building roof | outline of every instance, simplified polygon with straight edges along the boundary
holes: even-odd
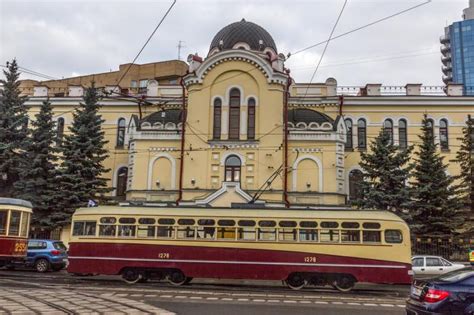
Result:
[[[164,125],[169,122],[171,122],[175,124],[182,122],[182,110],[180,109],[166,109],[168,110],[159,111],[151,114],[143,118],[140,123],[147,122],[153,125],[158,122],[163,124]]]
[[[330,117],[325,114],[313,110],[307,109],[291,109],[288,113],[288,121],[292,123],[296,124],[300,122],[303,122],[307,124],[314,122],[319,124],[320,125],[325,122],[327,122],[331,124],[331,126],[334,122],[334,120]]]
[[[240,21],[227,25],[216,34],[211,43],[209,51],[218,47],[221,40],[223,41],[223,45],[220,49],[232,49],[234,45],[240,42],[243,42],[248,44],[252,50],[263,50],[264,48],[268,47],[272,48],[277,53],[277,49],[274,41],[270,34],[263,28],[255,23],[249,22],[244,19]],[[261,48],[259,42],[261,39],[263,42],[263,47]]]

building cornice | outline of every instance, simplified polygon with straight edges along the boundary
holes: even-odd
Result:
[[[284,85],[287,81],[288,77],[286,74],[276,71],[272,68],[271,64],[259,56],[252,52],[244,50],[224,50],[211,56],[204,60],[202,64],[197,68],[195,72],[189,74],[184,77],[184,82],[187,87],[193,84],[202,84],[205,77],[211,70],[220,64],[230,61],[239,61],[248,63],[258,69],[266,78],[268,83],[272,83]]]
[[[474,97],[432,96],[372,96],[368,97],[358,96],[344,96],[344,106],[356,105],[363,106],[405,106],[409,105],[430,106],[474,106]]]

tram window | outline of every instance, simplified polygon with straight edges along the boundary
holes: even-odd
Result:
[[[341,226],[342,228],[351,229],[358,229],[360,226],[360,224],[356,222],[342,222]]]
[[[174,238],[174,228],[171,226],[158,226],[157,229],[157,237],[160,238]],[[174,220],[173,221],[174,223]]]
[[[235,222],[234,220],[230,220],[225,219],[221,220],[218,220],[218,225],[221,226],[235,226]]]
[[[100,225],[99,228],[99,236],[115,236],[116,234],[116,226],[114,225]]]
[[[220,239],[231,240],[235,240],[236,234],[236,229],[234,228],[227,228],[219,227],[217,231],[217,238]]]
[[[119,223],[122,224],[134,224],[136,223],[136,219],[134,218],[125,218],[121,217],[123,218],[119,218]]]
[[[118,228],[118,236],[121,237],[135,237],[136,231],[136,226],[134,225],[119,225]]]
[[[318,241],[318,231],[315,229],[300,229],[299,231],[299,235],[300,241]],[[300,226],[302,222],[303,223],[302,221],[300,224]]]
[[[8,214],[8,210],[0,210],[0,235],[6,235],[7,224]]]
[[[280,221],[279,224],[280,227],[295,227],[297,226],[297,222],[293,221]]]
[[[163,225],[173,225],[175,224],[175,220],[170,218],[162,218],[158,219],[158,224]]]
[[[245,228],[239,228],[238,231],[238,238],[239,240],[250,241],[255,241],[256,239],[256,230],[253,228],[249,227]],[[249,221],[254,223],[256,223],[253,221]],[[240,223],[242,221],[239,221],[239,225]]]
[[[379,223],[369,222],[364,222],[363,224],[363,228],[366,229],[380,229],[381,225]]]
[[[214,239],[215,237],[215,232],[216,228],[215,227],[203,226],[199,226],[197,232],[197,238],[200,239]],[[208,225],[214,225],[214,220],[209,220],[212,221],[213,221],[213,223]],[[200,220],[198,220],[198,224]]]
[[[258,239],[262,241],[275,241],[276,239],[276,229],[274,228],[259,228],[258,231]],[[276,222],[270,221],[268,222],[272,222],[274,223]]]
[[[254,227],[256,224],[256,222],[252,220],[239,220],[238,222],[239,226],[243,226]]]
[[[155,224],[156,220],[153,218],[139,218],[138,222],[140,223],[138,224],[146,225],[150,225]]]
[[[365,231],[364,229],[363,234],[363,242],[373,242],[377,243],[381,242],[381,232],[379,231]]]
[[[360,242],[360,230],[341,230],[341,241],[344,242]]]
[[[318,226],[317,222],[311,221],[302,221],[299,223],[300,227],[309,228],[316,228]]]
[[[215,225],[215,220],[211,219],[199,219],[198,221],[198,225],[205,226],[211,226]]]
[[[274,221],[265,220],[263,221],[259,221],[259,226],[262,227],[274,227],[276,226],[276,222]]]
[[[278,235],[279,241],[296,241],[297,231],[295,228],[280,228],[279,231]],[[295,224],[297,223],[295,222],[294,222]]]
[[[85,222],[83,221],[77,221],[73,223],[73,236],[83,235]]]
[[[322,228],[338,228],[339,226],[340,225],[336,222],[321,222],[321,224],[320,224]]]
[[[177,238],[180,239],[187,239],[189,238],[194,239],[195,235],[195,228],[193,227],[187,226],[185,227],[179,227],[177,230]],[[181,219],[177,221],[179,222]],[[193,220],[192,220],[193,222],[195,221]]]
[[[137,236],[143,238],[152,238],[156,235],[155,234],[156,227],[151,225],[139,225],[137,229]],[[153,218],[152,220],[154,220]]]
[[[73,236],[95,236],[96,232],[96,221],[75,221],[73,225]]]
[[[195,220],[193,219],[178,219],[178,224],[181,225],[193,225],[195,224]]]
[[[403,239],[401,231],[397,230],[387,230],[384,232],[385,236],[385,242],[388,243],[402,243]]]
[[[30,214],[26,212],[23,212],[22,220],[21,225],[21,233],[20,233],[22,237],[27,237],[28,233],[28,225]]]
[[[20,211],[11,211],[10,217],[9,234],[11,236],[16,235],[14,236],[19,236],[20,223],[21,213]]]
[[[116,222],[116,218],[114,217],[103,217],[100,219],[100,223],[105,224],[115,224]]]
[[[339,230],[331,229],[323,229],[321,230],[320,231],[320,238],[321,242],[333,242],[338,243],[339,241]],[[322,222],[321,225],[323,225]]]

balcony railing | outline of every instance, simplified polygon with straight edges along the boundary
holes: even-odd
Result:
[[[443,44],[449,43],[450,41],[450,37],[445,35],[444,35],[440,37],[440,42]]]

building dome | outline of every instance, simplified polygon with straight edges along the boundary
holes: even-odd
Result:
[[[233,49],[237,43],[245,43],[251,48],[249,49],[258,51],[263,50],[267,47],[273,49],[276,54],[278,52],[274,41],[270,34],[263,28],[255,23],[249,22],[243,19],[241,21],[230,24],[221,29],[214,37],[211,43],[209,51],[211,51],[216,48],[221,48],[222,50],[229,49]],[[221,40],[222,42],[222,46],[220,46]],[[261,40],[262,44],[259,44]]]

